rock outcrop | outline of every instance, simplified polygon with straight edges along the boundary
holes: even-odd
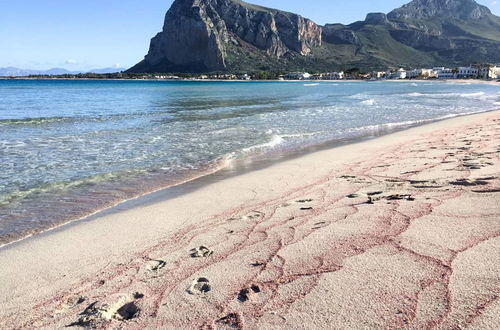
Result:
[[[131,70],[139,71],[143,68],[162,68],[169,67],[183,69],[187,71],[214,71],[226,69],[227,44],[232,44],[236,46],[246,44],[266,52],[267,55],[279,58],[292,51],[304,56],[310,55],[312,47],[322,45],[322,28],[310,20],[292,13],[251,5],[239,0],[176,0],[166,15],[163,31],[158,34],[152,39],[149,52],[143,61]]]
[[[404,44],[423,51],[451,51],[464,45],[464,40],[474,47],[480,47],[482,37],[477,34],[476,39],[473,34],[463,30],[462,26],[466,28],[469,24],[475,25],[475,33],[483,28],[487,31],[492,29],[488,26],[490,17],[495,21],[495,17],[488,8],[478,4],[473,0],[414,0],[408,4],[389,13],[388,18],[393,21],[398,23],[396,28],[390,30],[391,36],[396,40]],[[494,31],[495,25],[498,32],[498,37],[500,37],[500,25],[498,23],[491,26]]]
[[[347,27],[340,24],[327,24],[323,29],[323,40],[328,43],[335,44],[349,44],[354,45],[359,44],[359,40],[355,32],[351,29]]]
[[[370,13],[368,14],[367,15],[365,21],[366,24],[376,25],[377,24],[385,24],[389,23],[389,21],[385,13]]]
[[[424,19],[437,16],[443,16],[448,18],[465,19],[479,19],[491,15],[491,11],[487,7],[480,5],[475,0],[413,0],[413,1],[395,10],[388,14],[388,18],[392,20]]]

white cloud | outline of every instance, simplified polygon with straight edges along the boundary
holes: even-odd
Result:
[[[116,63],[112,66],[115,68],[120,68],[121,66],[121,64],[120,63]]]
[[[495,5],[499,3],[497,2],[499,1],[495,0],[491,2],[491,5]]]
[[[78,64],[78,62],[76,60],[72,59],[67,59],[65,62],[65,64],[72,65]]]

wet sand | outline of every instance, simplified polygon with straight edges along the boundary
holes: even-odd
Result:
[[[456,118],[392,134],[372,140],[310,154],[204,186],[188,194],[131,208],[0,248],[0,308],[0,328],[61,328],[69,325],[101,328],[232,329],[385,329],[389,328],[496,329],[500,321],[500,196],[500,111]]]

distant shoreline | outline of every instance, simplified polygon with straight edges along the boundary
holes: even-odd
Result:
[[[0,80],[30,80],[34,81],[38,80],[49,81],[54,81],[58,80],[67,81],[145,81],[152,82],[150,81],[159,82],[247,82],[251,83],[260,82],[281,82],[285,83],[290,82],[315,83],[336,82],[336,83],[349,82],[394,82],[398,83],[411,82],[437,82],[458,83],[462,84],[467,83],[476,83],[496,85],[500,85],[500,80],[470,79],[382,79],[378,80],[360,79],[319,80],[278,80],[274,79],[264,80],[252,80],[230,79],[190,79],[186,78],[176,79],[154,79],[150,78],[146,79],[122,78],[61,78],[57,77],[53,78],[44,77],[39,78],[21,77],[0,77]]]

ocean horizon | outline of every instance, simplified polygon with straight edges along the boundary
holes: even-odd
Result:
[[[497,86],[472,82],[464,84],[437,81],[373,82],[340,81],[264,82],[130,81],[74,80],[20,80],[0,80],[0,244],[8,243],[88,215],[126,200],[213,173],[235,162],[284,156],[324,144],[376,136],[446,118],[495,110],[500,107],[500,90]]]

